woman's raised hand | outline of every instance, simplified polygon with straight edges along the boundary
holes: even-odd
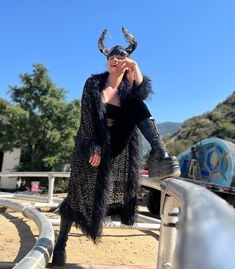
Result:
[[[127,74],[127,78],[128,80],[131,84],[135,81],[136,84],[141,84],[143,80],[143,76],[141,72],[137,63],[138,62],[136,62],[130,58],[126,57],[125,60],[125,67],[128,73]]]
[[[134,83],[135,77],[134,69],[133,68],[129,68],[128,70],[127,68],[127,78],[128,80],[131,85]]]
[[[128,57],[125,57],[126,67],[129,69],[133,69],[137,64],[134,60]]]

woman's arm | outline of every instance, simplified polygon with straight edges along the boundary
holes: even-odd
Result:
[[[97,128],[95,128],[95,121],[98,120],[94,117],[97,115],[92,94],[92,88],[88,79],[84,87],[83,92],[81,103],[81,122],[79,132],[79,137],[77,137],[76,141],[77,147],[80,151],[86,160],[87,159],[92,166],[97,166],[100,164],[101,156],[101,149],[97,142]]]
[[[127,57],[126,58],[126,65],[125,67],[127,71],[127,78],[129,82],[133,87],[132,88],[131,94],[132,98],[141,100],[145,100],[149,95],[153,93],[152,90],[152,86],[150,78],[146,77],[148,76],[143,76],[137,63],[133,60]]]
[[[128,73],[127,72],[127,77],[129,81],[129,82],[133,84],[134,80],[136,85],[140,85],[143,81],[143,76],[141,72],[138,63],[133,60],[127,57],[126,58],[126,65]]]

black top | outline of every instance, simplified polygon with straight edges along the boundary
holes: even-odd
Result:
[[[115,120],[116,118],[117,120],[120,115],[120,113],[121,107],[108,103],[105,103],[106,111],[106,118],[114,119]]]
[[[151,114],[148,109],[145,103],[142,101],[128,100],[130,101],[122,103],[121,107],[116,106],[109,103],[105,103],[106,111],[106,118],[114,119],[114,122],[112,126],[108,127],[110,131],[111,137],[112,153],[112,157],[117,156],[126,146],[129,142],[132,136],[134,126],[143,120],[151,116]]]

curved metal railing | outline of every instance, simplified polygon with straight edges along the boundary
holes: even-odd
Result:
[[[235,261],[234,257],[235,249],[235,209],[225,201],[213,193],[202,187],[182,180],[172,179],[168,179],[161,185],[162,189],[161,208],[161,221],[160,238],[158,254],[158,269],[168,268],[181,269],[222,269],[235,268]],[[152,182],[152,187],[157,189],[159,185]]]
[[[46,217],[36,209],[34,207],[27,205],[14,201],[3,199],[0,198],[0,205],[4,207],[10,208],[20,212],[25,216],[31,219],[35,222],[38,227],[40,234],[38,239],[36,243],[27,255],[18,263],[12,268],[16,269],[38,269],[45,268],[48,263],[52,253],[54,245],[54,232],[53,227]]]
[[[142,180],[142,185],[158,190],[162,190],[161,201],[161,220],[160,237],[157,268],[160,269],[220,269],[235,268],[235,261],[234,257],[235,249],[235,212],[234,208],[213,193],[202,187],[182,180],[172,179],[166,179],[164,182],[160,181],[155,181],[146,178]],[[48,177],[50,190],[47,199],[48,203],[53,205],[53,187],[55,177],[60,177],[62,173],[44,173],[44,176]],[[21,176],[17,173],[0,173],[0,176]],[[32,176],[43,176],[43,173],[36,173]],[[42,267],[19,267],[17,268],[40,268]],[[69,176],[69,173],[63,173],[63,176]]]

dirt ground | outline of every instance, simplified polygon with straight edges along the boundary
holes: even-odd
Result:
[[[105,228],[103,234],[100,244],[95,245],[82,234],[80,230],[73,227],[70,233],[67,247],[68,263],[84,264],[111,265],[127,265],[131,266],[138,265],[156,268],[157,251],[158,247],[159,235],[159,231],[141,231],[133,229],[115,229]],[[35,243],[39,234],[38,228],[35,223],[21,214],[8,209],[6,212],[0,212],[0,268],[3,268],[3,264],[19,262],[31,249]],[[56,237],[60,226],[54,226],[55,233]],[[139,212],[142,211],[146,212],[146,208],[140,207]],[[48,217],[55,217],[55,215],[51,213],[47,213]]]

